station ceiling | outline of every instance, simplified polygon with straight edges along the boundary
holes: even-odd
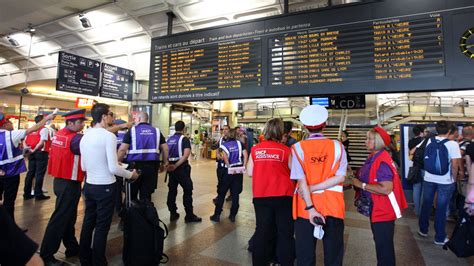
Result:
[[[275,15],[283,14],[283,0],[119,0],[115,1],[93,0],[0,0],[0,81],[0,89],[25,82],[26,69],[29,69],[28,80],[55,79],[58,51],[64,51],[127,68],[136,71],[136,80],[148,80],[149,70],[151,38],[167,35],[167,12],[172,11],[177,16],[174,20],[173,33],[182,32]],[[290,12],[300,11],[327,6],[329,0],[290,0],[289,8]],[[28,63],[28,56],[30,45],[30,34],[25,32],[30,26],[36,30],[31,40],[31,59]],[[84,28],[80,20],[81,13],[90,21],[91,28]],[[332,0],[333,4],[357,2],[361,0]],[[18,46],[11,45],[10,38],[18,42]]]

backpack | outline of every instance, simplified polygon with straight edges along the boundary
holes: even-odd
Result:
[[[427,144],[429,138],[425,138],[422,142],[420,146],[416,148],[412,158],[413,164],[413,165],[418,167],[422,169],[424,169],[424,155]]]
[[[424,170],[434,175],[438,175],[442,176],[449,172],[449,168],[450,164],[448,149],[444,144],[450,140],[446,139],[439,141],[434,137],[430,138],[431,143],[426,146],[424,154]]]

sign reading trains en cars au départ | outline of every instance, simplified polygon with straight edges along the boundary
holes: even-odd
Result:
[[[459,40],[466,30],[473,27],[474,7],[470,1],[420,0],[415,4],[410,0],[388,0],[377,2],[273,17],[226,26],[183,33],[170,36],[153,38],[151,48],[149,102],[170,102],[288,96],[329,95],[359,93],[378,93],[408,91],[434,91],[472,88],[474,65],[474,60],[464,55],[459,46]]]

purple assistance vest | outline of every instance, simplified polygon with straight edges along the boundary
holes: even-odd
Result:
[[[225,167],[225,163],[224,160],[218,159],[216,158],[217,167],[219,168],[223,168]],[[225,143],[228,141],[222,137],[219,140],[219,148]]]
[[[171,162],[175,162],[179,160],[183,155],[182,143],[184,136],[181,134],[173,134],[167,141],[167,142],[169,149],[169,153],[168,160]]]
[[[230,168],[231,167],[243,166],[243,158],[242,145],[240,141],[236,140],[231,140],[221,144],[220,148],[227,154],[229,161]]]
[[[27,171],[22,150],[18,147],[15,147],[11,137],[11,131],[1,130],[0,133],[0,169],[5,172],[5,177],[9,177],[18,175]]]
[[[160,161],[160,152],[159,148],[160,144],[160,130],[157,128],[155,128],[148,124],[140,124],[133,127],[130,130],[131,141],[126,160],[127,162],[140,161]]]
[[[123,139],[127,131],[118,131],[117,134],[117,150],[118,150],[120,146],[123,142]]]

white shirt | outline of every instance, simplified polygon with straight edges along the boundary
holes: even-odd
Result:
[[[20,129],[22,130],[15,130],[11,131],[11,139],[15,147],[18,147],[21,142],[26,136],[26,130]],[[8,132],[5,134],[9,134],[7,133],[10,132],[4,129],[0,129],[0,131],[3,131]]]
[[[448,151],[449,162],[450,164],[448,168],[448,172],[444,175],[443,176],[439,175],[435,175],[425,171],[424,179],[425,181],[440,184],[450,184],[454,183],[454,178],[452,178],[451,173],[451,163],[453,159],[457,159],[461,158],[461,155],[459,145],[454,141],[450,140],[444,144],[446,147]],[[440,137],[436,136],[436,139],[439,141],[446,139],[446,137]],[[426,147],[430,144],[431,140],[429,138],[426,145]],[[417,147],[421,146],[421,142]]]
[[[49,133],[49,129],[47,128],[42,128],[40,132],[40,140],[44,140],[47,141],[50,134]],[[33,146],[32,148],[34,148]]]
[[[116,182],[115,175],[127,178],[132,177],[132,172],[125,170],[118,164],[117,153],[117,140],[115,135],[103,128],[89,128],[82,138],[80,143],[81,159],[81,167],[87,174],[86,181],[88,184],[99,185],[108,185]]]

